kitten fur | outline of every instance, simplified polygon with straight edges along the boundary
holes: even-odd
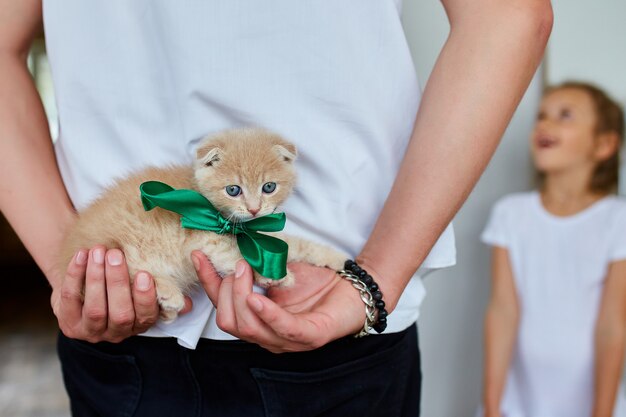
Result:
[[[219,235],[212,232],[181,228],[179,214],[159,208],[146,212],[141,203],[139,185],[146,181],[161,181],[177,189],[184,188],[193,189],[201,193],[228,219],[242,221],[273,213],[292,191],[296,180],[296,174],[293,164],[297,154],[295,146],[277,135],[257,127],[224,131],[204,139],[197,148],[194,166],[172,166],[164,168],[148,168],[118,181],[81,213],[70,229],[62,245],[60,260],[64,270],[78,250],[91,248],[96,245],[104,245],[108,248],[120,248],[124,253],[132,280],[138,271],[148,271],[155,279],[158,302],[161,308],[161,318],[166,321],[174,320],[184,305],[184,296],[199,282],[190,257],[192,251],[198,249],[205,253],[221,276],[233,273],[237,261],[242,258],[234,235]],[[337,270],[342,269],[346,255],[321,245],[279,233],[270,233],[288,242],[289,248],[288,262],[304,262]],[[291,273],[279,281],[263,278],[255,272],[255,280],[262,285],[289,285],[293,279]],[[243,193],[233,198],[224,190],[231,185],[239,185]],[[262,186],[269,182],[276,183],[273,193],[262,193]]]

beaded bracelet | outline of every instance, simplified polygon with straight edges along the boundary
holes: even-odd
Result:
[[[359,290],[361,298],[366,307],[366,320],[363,329],[354,337],[361,337],[368,334],[372,328],[378,333],[382,333],[387,327],[387,313],[383,299],[383,295],[374,279],[353,260],[347,260],[344,265],[344,270],[339,271],[339,275],[346,279],[350,280],[353,286]],[[378,311],[378,317],[374,316],[377,309]]]

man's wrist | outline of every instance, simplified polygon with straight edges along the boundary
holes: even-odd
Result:
[[[358,290],[355,289],[350,281],[345,279],[339,275],[339,271],[337,271],[337,276],[339,280],[337,285],[341,288],[341,292],[345,293],[346,297],[344,304],[344,311],[357,312],[354,316],[350,312],[350,317],[358,317],[353,326],[351,323],[350,329],[347,335],[356,335],[363,329],[366,318],[367,320],[366,312],[363,301]],[[352,323],[352,319],[347,320]]]
[[[361,310],[364,307],[365,318],[357,331],[353,332],[354,337],[363,337],[369,335],[370,331],[377,323],[377,318],[376,314],[377,310],[376,305],[376,301],[373,296],[371,291],[363,280],[352,271],[346,268],[336,272],[345,281],[350,283],[353,288],[357,290],[361,303]],[[346,261],[346,265],[350,262],[354,261]]]
[[[594,406],[593,412],[592,413],[592,417],[610,417],[613,415],[613,411],[610,407]]]
[[[500,416],[500,399],[501,395],[497,393],[497,391],[492,389],[488,383],[484,389],[483,400],[483,404],[485,416]]]
[[[394,310],[401,295],[402,289],[397,286],[390,272],[379,271],[374,263],[369,259],[362,255],[360,255],[355,258],[356,263],[370,274],[378,285],[380,290],[384,296],[385,308],[389,314]]]
[[[381,334],[387,327],[387,318],[388,314],[382,291],[372,275],[353,260],[345,260],[344,268],[339,274],[345,279],[349,280],[355,288],[359,291],[361,299],[365,305],[366,315],[366,319],[362,330],[356,336],[358,337],[368,335],[372,329]]]

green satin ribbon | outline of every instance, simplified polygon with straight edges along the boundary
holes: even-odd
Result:
[[[175,189],[168,185],[157,181],[149,181],[141,184],[140,188],[142,204],[146,211],[159,207],[180,214],[182,227],[210,231],[220,234],[236,234],[238,246],[243,257],[255,271],[265,277],[276,280],[283,278],[286,274],[286,266],[288,250],[287,243],[277,238],[259,233],[281,231],[284,227],[286,218],[284,213],[277,213],[264,216],[241,223],[235,223],[224,218],[208,199],[198,192],[188,189]]]

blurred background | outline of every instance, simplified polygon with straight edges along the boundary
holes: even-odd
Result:
[[[427,417],[472,417],[481,399],[482,367],[482,320],[489,293],[489,249],[478,241],[493,203],[504,194],[532,189],[533,171],[528,149],[528,140],[544,85],[575,78],[590,81],[604,88],[622,103],[626,102],[626,3],[622,0],[554,0],[555,24],[544,62],[531,84],[508,129],[496,154],[476,188],[455,219],[457,239],[458,263],[455,267],[433,273],[425,278],[428,295],[423,305],[419,325],[424,377],[422,416]],[[0,267],[4,284],[0,299],[0,417],[59,417],[70,416],[55,351],[56,323],[49,304],[50,287],[5,221],[0,216]],[[434,0],[405,0],[403,15],[405,29],[421,83],[425,85],[438,53],[446,38],[449,27],[441,4]],[[29,64],[46,109],[53,138],[58,132],[53,92],[43,39],[36,41],[29,59]],[[623,180],[619,189],[626,191]]]
[[[513,192],[533,189],[534,172],[528,147],[528,141],[544,86],[570,79],[581,79],[597,84],[621,102],[623,107],[626,103],[626,3],[622,0],[552,0],[554,12],[554,26],[543,64],[536,75],[505,134],[495,155],[480,181],[455,219],[458,261],[456,266],[433,273],[424,279],[428,293],[422,306],[419,327],[424,380],[422,413],[423,417],[472,417],[481,399],[482,379],[482,321],[489,294],[490,250],[478,240],[492,206],[501,196]],[[420,81],[425,85],[438,53],[446,38],[449,27],[441,4],[436,1],[417,1],[405,0],[403,18],[405,28]],[[626,181],[622,180],[620,184],[621,193],[626,192]]]

